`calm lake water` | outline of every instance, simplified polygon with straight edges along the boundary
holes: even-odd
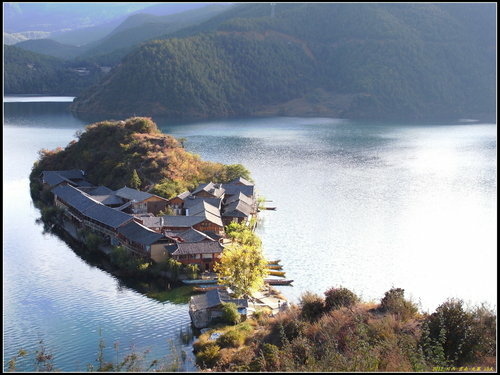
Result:
[[[317,118],[272,117],[175,124],[155,119],[165,133],[187,138],[186,148],[204,159],[226,163],[242,163],[251,171],[259,192],[278,210],[262,212],[258,230],[268,259],[281,259],[288,278],[295,280],[293,287],[279,287],[293,303],[306,290],[321,294],[332,286],[346,286],[367,301],[378,301],[392,286],[404,288],[407,296],[419,303],[422,310],[431,312],[449,297],[458,297],[471,304],[486,302],[493,308],[497,303],[497,205],[496,124],[464,123],[388,124]],[[194,369],[190,340],[181,338],[191,332],[187,304],[159,303],[124,285],[113,276],[83,260],[62,240],[51,234],[43,234],[43,228],[34,222],[40,215],[31,202],[28,176],[39,149],[65,146],[86,123],[69,114],[67,99],[51,98],[60,102],[44,102],[39,98],[29,101],[8,99],[4,106],[4,249],[4,365],[21,347],[34,353],[40,339],[55,356],[55,367],[63,371],[85,371],[88,363],[95,364],[99,339],[104,338],[106,359],[114,360],[113,343],[119,342],[119,354],[151,348],[151,358],[165,357],[182,350],[187,353],[183,370]],[[33,370],[32,362],[23,359],[18,366],[19,371]]]

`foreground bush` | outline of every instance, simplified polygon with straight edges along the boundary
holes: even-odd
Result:
[[[398,315],[403,321],[407,320],[412,317],[417,313],[418,309],[416,305],[412,302],[404,298],[404,289],[398,288],[392,288],[387,292],[381,301],[380,310],[385,312],[389,312]]]
[[[322,297],[316,294],[309,292],[305,292],[301,297],[300,301],[301,313],[301,317],[309,321],[314,321],[320,318],[323,313],[324,313],[325,309],[324,305],[324,301]]]
[[[342,288],[332,288],[328,290],[324,293],[326,298],[325,299],[325,310],[329,311],[343,307],[350,307],[354,305],[359,302],[359,298],[352,292],[349,289],[340,287]]]
[[[439,365],[453,365],[458,366],[475,361],[486,356],[494,356],[496,351],[496,317],[494,313],[483,307],[471,311],[464,309],[462,300],[450,299],[439,306],[434,313],[427,318],[424,325],[421,342],[425,355],[430,362]]]

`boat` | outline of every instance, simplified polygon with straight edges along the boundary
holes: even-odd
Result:
[[[263,209],[268,210],[275,210],[278,208],[276,207],[263,207]]]
[[[295,280],[281,279],[264,279],[265,283],[271,285],[289,285]]]
[[[285,272],[283,271],[270,270],[268,271],[269,275],[283,277],[285,276]]]
[[[217,283],[217,279],[194,279],[190,280],[182,280],[182,283],[189,285],[206,284],[215,284]]]
[[[283,266],[276,264],[268,264],[266,267],[269,269],[275,270],[279,270],[283,268]]]
[[[268,264],[278,264],[281,260],[279,259],[277,260],[270,260],[269,259]]]

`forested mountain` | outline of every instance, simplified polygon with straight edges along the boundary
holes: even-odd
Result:
[[[160,37],[190,26],[200,23],[226,10],[229,5],[209,5],[201,8],[186,11],[181,13],[162,16],[158,16],[140,13],[129,17],[116,28],[106,37],[86,46],[85,51],[81,53],[79,57],[83,59],[104,55],[119,51],[119,53],[114,53],[114,58],[116,63],[137,45],[145,41]]]
[[[77,56],[80,52],[80,48],[72,45],[63,44],[50,39],[38,39],[36,40],[28,40],[20,42],[15,45],[18,48],[37,53],[59,58],[64,59],[71,59]]]
[[[97,82],[104,74],[99,67],[94,64],[78,64],[70,62],[66,62],[60,59],[28,51],[12,46],[4,45],[4,92],[8,94],[46,94],[75,95],[85,88]]]
[[[263,114],[303,115],[327,115],[355,118],[424,118],[476,116],[494,113],[496,104],[496,24],[494,4],[336,4],[278,4],[273,18],[269,4],[243,4],[212,18],[206,23],[179,31],[176,38],[156,41],[143,45],[126,56],[104,81],[79,96],[73,106],[76,112],[149,115],[162,115],[172,117],[199,118]]]

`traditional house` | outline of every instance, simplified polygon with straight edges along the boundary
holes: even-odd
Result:
[[[131,251],[143,256],[150,258],[157,262],[165,261],[169,256],[167,249],[168,245],[175,243],[175,239],[167,237],[160,233],[155,232],[140,224],[134,221],[133,221],[118,228],[118,238],[122,245]]]
[[[222,198],[223,200],[225,191],[222,187],[221,184],[215,184],[212,182],[211,182],[204,184],[200,184],[191,195],[198,197],[215,198]]]
[[[222,219],[225,226],[233,222],[241,223],[248,220],[252,213],[252,207],[243,201],[241,200],[236,200],[225,207],[222,215]]]
[[[169,251],[172,258],[184,264],[197,264],[201,271],[213,271],[214,264],[218,261],[223,250],[222,245],[217,241],[204,241],[200,242],[179,242],[175,244],[175,246],[170,247]]]
[[[255,202],[253,198],[245,195],[241,192],[237,193],[239,194],[232,195],[227,197],[224,201],[224,205],[226,206],[232,203],[237,201],[241,201],[248,205],[249,206],[254,206]]]
[[[183,210],[185,215],[188,216],[193,214],[193,207],[200,205],[203,202],[205,202],[216,208],[220,211],[222,200],[221,198],[205,197],[194,196],[190,196],[185,199],[183,207],[185,209]]]
[[[57,185],[52,191],[54,195],[54,200],[56,205],[65,209],[68,214],[80,223],[92,229],[100,232],[108,236],[112,244],[116,244],[117,229],[121,226],[126,224],[134,220],[133,216],[127,214],[106,206],[95,200],[87,194],[77,189],[70,185]]]
[[[74,169],[76,170],[50,171],[42,171],[41,176],[42,183],[45,189],[49,189],[61,184],[66,184],[77,187],[92,187],[93,185],[89,182],[85,180],[85,175],[83,171]]]
[[[210,290],[203,294],[192,296],[189,305],[189,313],[194,326],[199,329],[207,327],[215,320],[222,318],[223,314],[223,310],[222,309],[223,303],[234,303],[237,307],[239,313],[244,317],[246,316],[248,305],[248,300],[244,299],[235,299],[230,297],[227,291],[219,290]]]
[[[217,236],[212,233],[207,233],[201,232],[193,228],[190,228],[184,231],[164,231],[164,234],[177,240],[177,242],[185,242],[190,243],[208,241],[217,241],[221,242],[221,237]]]
[[[168,200],[168,205],[173,209],[175,214],[180,216],[183,212],[184,204],[185,200],[192,194],[188,191],[186,191]]]
[[[222,184],[222,188],[224,189],[225,193],[225,197],[226,199],[232,196],[237,195],[241,193],[253,199],[254,195],[254,186],[252,185],[247,185],[228,183],[230,184]]]
[[[159,196],[127,187],[126,186],[122,188],[115,191],[114,194],[128,202],[131,202],[130,209],[131,213],[135,214],[142,213],[152,213],[156,215],[161,211],[165,209],[168,203],[168,200]]]

